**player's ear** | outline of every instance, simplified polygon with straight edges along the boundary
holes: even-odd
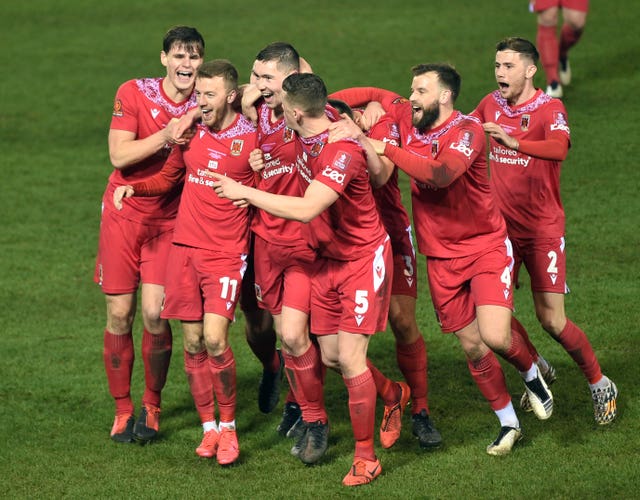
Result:
[[[525,77],[532,80],[537,71],[537,66],[533,64],[529,64],[531,65],[528,65],[525,71]]]
[[[161,64],[166,67],[167,65],[167,54],[163,51],[162,50],[160,54]]]
[[[239,94],[238,93],[237,89],[232,89],[227,95],[227,103],[232,104],[230,103],[234,103]]]

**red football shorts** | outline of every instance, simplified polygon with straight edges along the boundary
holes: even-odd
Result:
[[[371,335],[386,329],[391,289],[391,275],[393,262],[388,236],[373,253],[364,257],[351,261],[340,261],[318,258],[318,268],[312,279],[311,308],[311,331],[317,335],[337,334],[339,330],[350,333]]]
[[[255,294],[259,305],[273,314],[280,314],[283,305],[293,308],[308,314],[310,309],[311,279],[316,264],[316,253],[306,245],[292,246],[276,245],[265,240],[259,236],[255,234],[254,247],[255,283]]]
[[[167,260],[173,236],[173,223],[160,225],[147,225],[120,217],[111,211],[103,210],[101,218],[98,251],[94,275],[94,281],[99,284],[105,294],[124,294],[133,293],[137,290],[140,283],[164,285]]]
[[[558,7],[576,10],[583,12],[588,12],[589,8],[589,0],[530,0],[529,7],[531,12],[538,12],[546,10],[553,7]]]
[[[470,324],[476,318],[476,307],[483,305],[496,305],[513,309],[512,279],[513,255],[510,243],[507,239],[505,243],[487,252],[466,257],[450,259],[427,258],[427,266],[429,287],[437,318],[443,332],[455,332]]]
[[[167,319],[173,318],[188,321],[201,321],[206,313],[212,313],[234,320],[235,309],[239,298],[243,277],[247,266],[246,255],[234,255],[174,244],[171,248],[167,267],[165,291],[165,301],[161,317]]]
[[[567,293],[569,290],[566,284],[566,267],[565,238],[520,239],[516,238],[512,240],[514,248],[515,264],[514,272],[517,273],[523,262],[531,279],[531,290],[536,292]]]
[[[408,255],[393,254],[393,264],[392,295],[403,295],[417,298],[417,265],[415,255],[412,253]]]

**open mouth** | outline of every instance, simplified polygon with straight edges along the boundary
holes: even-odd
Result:
[[[505,82],[498,82],[499,87],[502,89],[508,89],[510,85]]]
[[[177,74],[179,77],[188,79],[192,77],[193,76],[193,72],[182,71],[178,71]]]

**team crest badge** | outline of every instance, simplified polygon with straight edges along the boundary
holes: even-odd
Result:
[[[238,156],[241,154],[243,147],[244,141],[240,139],[237,139],[232,142],[230,149],[230,154],[234,156]]]
[[[333,162],[333,166],[342,170],[345,170],[349,163],[351,159],[351,155],[350,155],[343,151],[339,151],[334,158]]]
[[[323,148],[324,144],[323,142],[319,141],[315,142],[311,148],[310,152],[311,156],[316,157],[320,154]]]
[[[530,120],[530,116],[529,114],[526,114],[522,115],[521,120],[520,127],[522,131],[527,131],[529,128]]]
[[[113,116],[118,117],[122,117],[123,115],[122,103],[120,99],[115,99],[114,103],[113,112]]]
[[[439,148],[439,141],[437,140],[433,140],[431,144],[431,153],[432,157],[433,157],[437,156]]]
[[[292,129],[288,127],[285,127],[283,134],[283,141],[286,143],[291,142],[294,133]]]

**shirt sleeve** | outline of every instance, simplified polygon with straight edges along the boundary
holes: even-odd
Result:
[[[171,191],[176,185],[184,180],[186,168],[180,147],[174,147],[161,170],[144,181],[137,182],[132,185],[134,192],[134,196],[149,197],[162,195]]]

